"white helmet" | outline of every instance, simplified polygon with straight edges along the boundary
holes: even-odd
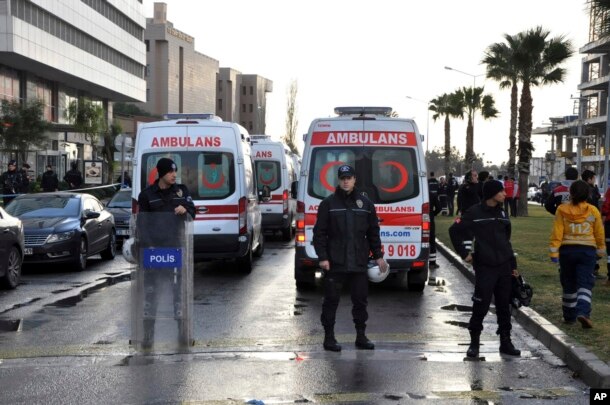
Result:
[[[368,261],[368,268],[367,272],[369,281],[376,283],[380,283],[386,279],[390,272],[389,264],[387,264],[387,269],[385,272],[381,272],[379,265],[373,260]]]
[[[134,238],[131,238],[124,240],[122,247],[122,252],[123,256],[129,263],[134,264],[137,262],[134,254],[133,253],[133,249],[135,248],[134,243]]]

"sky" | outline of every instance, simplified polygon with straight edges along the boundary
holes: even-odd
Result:
[[[577,51],[588,42],[588,14],[584,0],[513,0],[509,2],[490,0],[424,0],[420,1],[386,0],[367,1],[359,0],[234,0],[212,1],[166,0],[168,20],[178,29],[195,38],[195,50],[218,60],[221,67],[231,67],[245,74],[257,74],[273,81],[273,92],[267,94],[267,133],[279,139],[285,131],[287,92],[292,79],[298,82],[297,109],[299,145],[313,118],[334,116],[334,106],[390,106],[402,117],[414,118],[422,134],[429,132],[427,144],[430,150],[444,146],[443,118],[434,122],[427,110],[427,101],[465,86],[473,86],[473,79],[494,97],[500,116],[491,120],[475,119],[474,147],[476,154],[483,154],[483,160],[498,164],[508,160],[508,146],[510,95],[509,90],[500,90],[496,82],[484,79],[485,66],[480,63],[488,46],[503,41],[504,34],[513,35],[540,25],[550,32],[550,37],[563,36],[572,42],[575,53],[563,66],[568,70],[564,83],[532,89],[534,129],[549,122],[549,117],[575,114],[574,103],[580,81],[582,55]],[[466,121],[451,120],[451,144],[465,154]],[[534,135],[535,156],[543,156],[550,147],[550,137]],[[145,17],[153,16],[153,0],[143,0]],[[446,65],[462,72],[447,70]]]

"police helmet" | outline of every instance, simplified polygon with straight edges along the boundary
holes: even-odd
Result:
[[[134,244],[134,240],[133,238],[129,238],[124,241],[122,247],[122,252],[123,256],[129,263],[134,264],[136,263],[136,259],[134,254],[133,253],[133,252],[135,248]]]
[[[513,307],[518,308],[522,306],[529,306],[533,295],[533,290],[531,286],[527,284],[521,275],[517,277],[513,277],[512,280],[511,303]]]
[[[386,279],[390,272],[389,264],[387,264],[387,270],[384,272],[382,272],[378,264],[373,260],[369,260],[367,267],[368,267],[367,272],[369,281],[376,283],[380,283]]]

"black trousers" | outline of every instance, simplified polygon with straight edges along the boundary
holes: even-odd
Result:
[[[455,195],[453,194],[447,194],[447,202],[448,214],[449,216],[453,216],[454,214],[454,203]]]
[[[431,263],[436,263],[436,251],[437,253],[435,238],[435,215],[431,214],[430,215],[430,233],[429,244],[430,248],[429,261]]]
[[[475,264],[475,287],[474,294],[472,298],[473,304],[473,310],[468,329],[474,332],[479,332],[483,330],[483,320],[489,309],[492,297],[494,297],[498,327],[498,332],[509,332],[512,327],[511,323],[510,300],[512,285],[512,269],[509,261],[499,266],[487,266],[479,264]]]
[[[368,300],[368,277],[366,272],[360,273],[325,273],[324,282],[324,297],[321,318],[321,322],[325,329],[334,327],[337,309],[339,304],[342,287],[345,282],[349,282],[350,286],[352,305],[352,316],[356,327],[365,327],[368,316],[367,310]]]

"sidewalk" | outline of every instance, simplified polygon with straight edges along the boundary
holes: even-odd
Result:
[[[513,317],[520,325],[558,357],[588,385],[593,388],[610,388],[610,366],[600,359],[596,355],[577,343],[562,331],[529,307],[522,307],[518,309],[512,308]],[[474,283],[474,272],[471,265],[467,264],[456,254],[436,238],[437,250],[443,255],[470,280]]]

